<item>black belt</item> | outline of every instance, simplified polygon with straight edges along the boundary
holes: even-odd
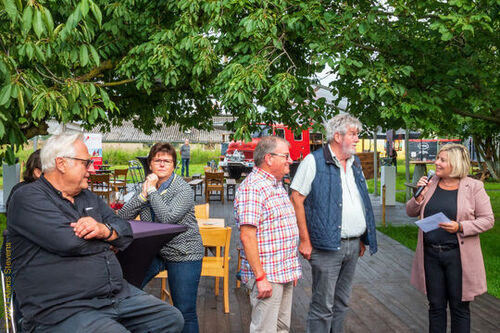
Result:
[[[427,248],[429,248],[440,251],[441,252],[447,251],[458,248],[458,244],[425,244],[424,246]]]
[[[341,238],[341,240],[345,240],[349,241],[352,240],[356,240],[360,239],[360,236],[356,236],[358,237],[351,237]]]

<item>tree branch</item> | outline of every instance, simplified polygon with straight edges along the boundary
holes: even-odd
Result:
[[[491,121],[500,125],[500,118],[496,117],[492,117],[484,115],[470,113],[468,112],[456,109],[454,109],[454,112],[460,115],[467,117],[484,120],[489,121]]]
[[[104,71],[107,70],[111,69],[115,66],[111,60],[107,60],[102,62],[101,62],[100,66],[94,68],[89,72],[81,76],[76,78],[77,81],[88,81],[94,78]]]
[[[103,87],[108,87],[121,85],[136,81],[134,80],[136,79],[126,79],[124,80],[119,81],[104,83],[96,83],[96,86]]]

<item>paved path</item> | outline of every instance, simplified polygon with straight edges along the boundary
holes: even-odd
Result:
[[[407,216],[406,211],[405,204],[396,201],[395,206],[386,206],[386,223],[394,225],[405,225],[414,224],[412,223],[418,219],[416,218],[411,218]],[[370,197],[372,204],[377,225],[381,225],[382,215],[382,207],[380,201],[380,196],[375,196],[370,193]]]

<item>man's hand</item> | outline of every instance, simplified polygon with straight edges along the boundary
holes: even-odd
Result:
[[[362,257],[364,255],[366,248],[365,244],[360,240],[360,245],[359,256]]]
[[[312,246],[309,240],[307,241],[300,241],[299,247],[299,251],[304,258],[308,260],[311,258]]]
[[[257,286],[258,293],[257,298],[259,299],[268,298],[272,296],[272,287],[271,283],[267,280],[267,278],[262,279],[264,280],[258,281],[256,282]]]
[[[96,238],[99,239],[107,238],[109,234],[109,229],[103,224],[98,222],[91,217],[82,217],[76,222],[71,223],[70,226],[73,227],[76,236],[87,240]]]

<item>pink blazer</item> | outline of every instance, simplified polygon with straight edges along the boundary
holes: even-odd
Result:
[[[494,217],[489,197],[486,192],[482,182],[468,177],[460,179],[457,200],[457,221],[461,223],[463,228],[463,233],[457,233],[461,257],[462,271],[462,301],[473,301],[475,296],[485,293],[487,290],[486,277],[482,253],[480,243],[479,234],[492,228],[494,224]],[[419,229],[417,246],[412,268],[411,283],[419,290],[425,294],[426,292],[424,262],[423,239],[423,232]],[[440,179],[435,175],[429,183],[429,189],[424,199],[420,204],[413,198],[407,202],[406,207],[408,216],[419,216],[423,219],[423,214],[425,207],[435,190]]]

